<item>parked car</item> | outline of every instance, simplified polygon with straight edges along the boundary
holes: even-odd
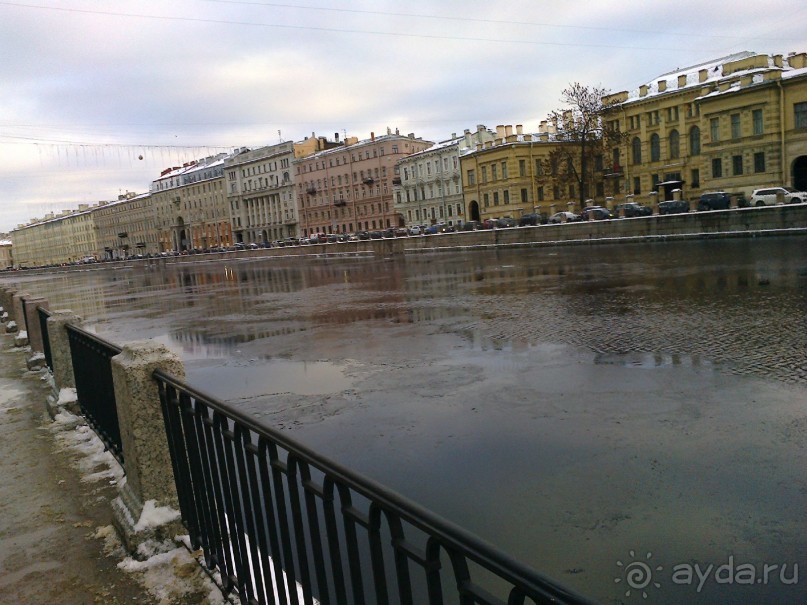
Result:
[[[613,218],[613,215],[606,208],[598,206],[585,207],[581,214],[582,220],[604,220]]]
[[[567,222],[577,222],[581,221],[581,217],[575,213],[564,211],[552,215],[547,221],[551,224],[557,224]]]
[[[514,219],[509,217],[504,217],[496,219],[496,228],[510,228],[518,226],[518,222]]]
[[[460,231],[473,231],[478,230],[483,228],[482,223],[475,220],[470,220],[472,221],[467,221],[461,226]]]
[[[754,190],[751,197],[750,206],[776,205],[778,193],[782,195],[785,203],[807,203],[807,192],[799,191],[791,187],[774,187]]]
[[[621,213],[624,217],[628,218],[644,216],[649,216],[653,214],[652,208],[633,202],[628,202],[626,203],[617,205],[615,208],[617,216]]]
[[[687,213],[690,209],[688,200],[665,200],[658,204],[660,216],[661,215],[683,213]]]
[[[522,215],[519,219],[518,224],[520,226],[535,226],[543,224],[547,222],[546,216],[541,214],[535,213],[530,213]]]
[[[429,235],[433,234],[437,234],[445,232],[447,225],[440,223],[428,226],[423,233]]]
[[[698,200],[697,211],[720,210],[730,209],[731,195],[723,191],[719,191],[717,192],[707,192],[702,194]]]
[[[417,235],[421,235],[422,231],[420,227],[416,225],[409,228],[409,235],[415,236]]]

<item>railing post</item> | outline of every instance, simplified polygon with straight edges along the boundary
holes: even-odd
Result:
[[[49,412],[52,418],[60,411],[57,407],[60,393],[62,389],[75,389],[76,385],[75,381],[70,344],[67,329],[67,325],[81,326],[82,319],[70,310],[53,310],[47,320],[47,326],[51,352],[52,370],[56,393],[56,398],[52,405],[49,404]],[[69,410],[77,415],[80,413],[76,401],[70,400],[76,408]]]
[[[119,487],[119,496],[113,501],[114,523],[128,551],[137,557],[138,547],[148,541],[163,543],[184,532],[179,520],[178,502],[158,389],[152,375],[156,368],[184,380],[184,366],[179,358],[162,345],[147,341],[141,341],[124,345],[120,354],[112,357],[111,364],[126,476],[126,481]]]

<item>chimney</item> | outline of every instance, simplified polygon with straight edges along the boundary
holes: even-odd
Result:
[[[708,77],[708,70],[704,69],[700,69],[698,73],[699,78],[699,82],[705,82]]]
[[[505,137],[504,132],[505,128],[504,125],[497,125],[496,128],[496,138],[499,139]]]
[[[647,95],[648,91],[648,86],[646,85],[641,85],[639,89],[639,95],[640,97],[644,97]]]
[[[687,78],[686,74],[683,74],[678,76],[678,88],[682,88],[686,86],[687,82]]]
[[[667,85],[667,81],[665,80],[659,80],[658,83],[658,92],[662,92],[666,91]]]
[[[337,132],[334,133],[334,138],[335,142],[339,142],[339,133]]]
[[[512,125],[509,125],[505,126],[505,137],[510,137],[512,134],[512,129],[513,131]]]
[[[517,124],[516,127],[516,134],[518,135],[522,135],[523,133],[523,125],[521,124]]]
[[[371,141],[375,141],[375,136],[374,132],[371,132],[370,135]]]

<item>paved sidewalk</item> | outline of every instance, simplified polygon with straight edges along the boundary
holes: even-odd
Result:
[[[54,604],[69,605],[143,603],[166,604],[221,602],[183,548],[152,563],[140,563],[127,559],[128,567],[139,569],[134,572],[124,571],[117,566],[126,557],[111,527],[112,510],[109,503],[116,495],[115,480],[109,476],[108,468],[87,468],[88,459],[59,439],[45,411],[45,401],[50,389],[40,372],[27,372],[25,362],[30,353],[14,347],[13,335],[1,334],[0,339],[0,603],[23,605]],[[89,473],[102,470],[98,477],[90,481]],[[190,587],[183,584],[191,578]]]

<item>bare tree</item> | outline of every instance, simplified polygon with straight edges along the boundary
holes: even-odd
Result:
[[[548,121],[551,126],[551,135],[558,144],[553,149],[545,162],[544,173],[559,189],[566,191],[573,185],[582,209],[586,199],[592,195],[597,182],[602,180],[603,158],[609,149],[621,140],[621,133],[605,120],[605,115],[613,109],[613,104],[604,103],[603,98],[609,94],[608,90],[598,87],[588,87],[576,82],[562,91],[562,101],[566,107],[562,109],[554,110],[548,115]]]

